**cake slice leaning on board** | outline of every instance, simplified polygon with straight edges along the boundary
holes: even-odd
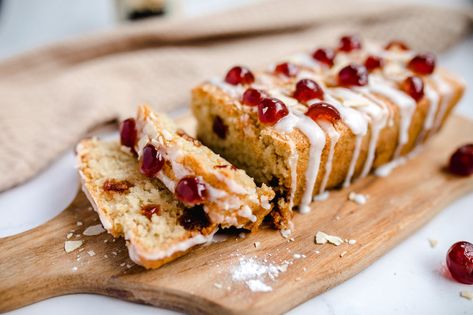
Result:
[[[271,213],[273,223],[281,229],[290,228],[294,207],[303,213],[309,211],[311,202],[329,197],[327,189],[350,185],[354,179],[367,176],[373,170],[380,175],[387,175],[392,168],[401,163],[428,139],[439,130],[462,95],[464,88],[462,81],[444,70],[435,67],[435,57],[429,53],[416,53],[400,42],[392,42],[385,46],[362,42],[357,36],[346,36],[341,38],[337,48],[319,48],[313,52],[296,54],[268,67],[265,71],[253,72],[242,66],[235,66],[224,76],[207,81],[194,88],[192,95],[192,110],[198,122],[197,135],[199,140],[238,167],[242,168],[259,183],[265,183],[275,189],[277,205]]]
[[[260,187],[256,186],[255,181],[242,170],[237,168],[176,126],[173,121],[165,115],[152,112],[148,106],[139,106],[136,119],[124,120],[121,129],[121,142],[137,152],[141,172],[150,178],[157,178],[174,194],[178,200],[189,206],[200,205],[208,215],[212,223],[224,228],[231,227],[242,228],[253,231],[257,230],[265,217],[271,210],[271,201],[274,197],[274,191],[264,184]]]
[[[80,142],[77,147],[77,161],[83,189],[98,214],[105,229],[115,237],[123,236],[126,240],[130,258],[136,263],[147,268],[156,268],[183,255],[194,246],[209,242],[219,227],[212,223],[201,207],[187,207],[176,199],[158,179],[150,179],[139,172],[138,164],[133,154],[117,142],[107,142],[94,139],[87,139]]]

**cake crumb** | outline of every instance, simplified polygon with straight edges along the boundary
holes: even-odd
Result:
[[[342,251],[344,252],[340,253],[340,257],[342,257],[346,255],[347,251]]]
[[[238,235],[239,237],[240,238],[246,238],[246,233],[242,232]]]
[[[96,255],[96,254],[93,250],[89,250],[88,252],[87,250],[87,254],[92,257]]]
[[[104,258],[108,258],[108,254],[107,256],[105,253]]]
[[[257,241],[258,242],[254,242],[254,246],[255,248],[259,248],[261,246],[261,242]]]
[[[78,267],[74,266],[73,268],[72,266],[72,271],[75,272],[78,270]]]
[[[473,300],[473,292],[471,291],[464,290],[460,292],[460,296],[464,298],[469,300]]]
[[[300,281],[302,279],[300,277],[296,277],[295,280],[296,281]]]
[[[326,244],[327,242],[332,244],[336,246],[338,246],[342,244],[344,242],[343,239],[337,236],[329,235],[321,231],[319,231],[316,233],[315,242],[317,244]]]
[[[437,246],[438,242],[439,241],[431,238],[429,238],[428,241],[430,245],[431,248],[435,248]]]
[[[301,255],[296,253],[296,254],[293,255],[294,259],[300,259],[302,256]]]
[[[80,241],[66,241],[64,245],[65,252],[68,253],[72,252],[82,246],[83,242],[84,241],[78,240]]]
[[[353,239],[351,239],[346,242],[350,245],[352,245],[356,244],[357,241]]]
[[[348,196],[348,198],[349,200],[354,202],[360,205],[362,205],[366,203],[367,201],[367,196],[362,194],[359,194],[355,192],[350,192]]]
[[[320,252],[321,251],[317,250],[316,249],[315,254],[320,254]]]
[[[337,215],[335,218],[337,221],[340,220],[340,216]]]
[[[100,223],[96,225],[90,226],[85,229],[83,233],[83,235],[89,236],[93,236],[101,234],[104,232],[105,232],[105,230]]]
[[[120,266],[123,267],[125,266],[125,263],[121,263]]]
[[[222,289],[223,288],[222,284],[218,283],[214,283],[214,287],[219,288],[217,289]]]
[[[126,264],[126,267],[129,269],[133,266],[129,264]]]
[[[112,254],[115,256],[117,256],[117,252],[113,251]]]
[[[78,226],[82,226],[83,224],[81,221],[77,221],[76,224]]]
[[[68,239],[70,239],[73,235],[73,233],[71,232],[67,234],[66,237]]]
[[[280,233],[282,237],[288,239],[292,233],[291,229],[283,229],[279,231],[281,232]]]

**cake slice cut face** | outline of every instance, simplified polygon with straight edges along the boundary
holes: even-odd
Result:
[[[258,187],[253,180],[244,171],[237,168],[176,126],[173,121],[163,114],[153,113],[148,106],[139,106],[136,120],[128,120],[123,123],[121,129],[121,138],[124,145],[132,146],[132,150],[138,154],[140,172],[150,178],[157,178],[184,204],[190,207],[202,208],[209,217],[211,222],[222,227],[232,227],[243,228],[254,231],[259,227],[264,218],[271,210],[271,201],[274,197],[274,191],[266,185]],[[127,137],[129,130],[134,130],[136,136]]]
[[[402,45],[394,43],[383,46],[363,42],[355,36],[344,36],[336,48],[320,48],[314,51],[291,56],[279,63],[271,65],[264,71],[253,71],[241,66],[232,67],[225,76],[211,79],[194,88],[192,95],[192,110],[198,122],[197,137],[206,145],[235,165],[243,169],[259,183],[266,183],[275,189],[277,206],[272,212],[273,222],[281,228],[288,228],[293,208],[298,208],[300,212],[309,212],[311,201],[327,198],[327,189],[348,186],[354,179],[367,176],[373,170],[379,175],[385,175],[440,129],[454,106],[460,99],[464,89],[463,82],[435,65],[435,57],[427,53],[417,53]]]
[[[80,142],[77,148],[77,160],[83,189],[98,214],[105,229],[115,237],[122,236],[126,239],[130,257],[134,262],[147,268],[156,268],[183,255],[193,247],[210,241],[217,230],[217,226],[211,223],[209,218],[203,210],[201,206],[187,207],[175,198],[159,180],[146,177],[139,172],[135,156],[118,143],[88,139]]]

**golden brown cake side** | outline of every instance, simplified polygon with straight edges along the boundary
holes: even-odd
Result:
[[[460,81],[442,69],[436,69],[434,74],[422,76],[425,95],[416,102],[397,85],[410,73],[404,66],[406,58],[411,58],[411,54],[399,53],[401,58],[387,62],[388,70],[378,70],[370,74],[370,83],[362,87],[341,87],[334,83],[336,74],[343,66],[361,58],[360,56],[342,55],[341,61],[329,69],[314,65],[307,61],[301,62],[300,56],[287,58],[286,62],[295,64],[300,70],[295,77],[282,77],[273,73],[255,72],[255,82],[247,85],[232,85],[222,80],[212,80],[194,88],[192,95],[192,110],[198,121],[197,135],[201,141],[239,167],[244,169],[259,182],[273,186],[277,194],[279,207],[272,212],[275,225],[286,229],[292,214],[292,206],[300,205],[303,199],[308,200],[307,187],[311,187],[310,197],[325,198],[327,189],[348,185],[354,178],[365,176],[375,168],[380,175],[386,174],[408,154],[438,131],[463,93],[464,87]],[[324,92],[324,101],[336,107],[342,119],[332,122],[321,119],[309,122],[299,114],[315,103],[303,104],[294,99],[293,93],[297,82],[307,78],[319,82]],[[261,90],[271,97],[281,100],[289,109],[289,114],[272,126],[260,122],[257,106],[249,106],[242,103],[242,95],[249,87]],[[224,138],[215,132],[213,126],[217,119],[229,129]],[[315,168],[314,157],[319,161],[316,172],[307,171]],[[293,123],[290,116],[296,111],[297,122]],[[319,155],[313,153],[318,145],[320,151]],[[315,178],[308,180],[315,173]],[[291,129],[286,127],[292,123]]]
[[[163,162],[162,168],[147,175],[157,178],[185,204],[200,204],[213,222],[223,227],[232,227],[245,228],[254,231],[259,227],[264,218],[271,210],[270,202],[274,196],[273,190],[265,185],[258,187],[254,182],[244,171],[237,168],[180,129],[165,115],[153,113],[147,106],[139,106],[136,120],[137,138],[135,149],[141,162],[141,168],[144,164],[146,147],[152,146],[155,155],[159,155]],[[195,198],[188,198],[188,181],[198,182],[200,191],[196,191]]]
[[[130,257],[134,262],[147,268],[156,268],[183,255],[194,246],[210,241],[217,229],[204,214],[202,218],[197,218],[189,215],[190,211],[181,203],[156,179],[150,179],[139,173],[137,163],[134,156],[117,143],[100,141],[95,139],[88,139],[80,142],[77,148],[77,155],[78,165],[84,191],[99,215],[101,221],[106,230],[115,237],[122,236],[126,238]],[[188,218],[199,219],[192,224]]]

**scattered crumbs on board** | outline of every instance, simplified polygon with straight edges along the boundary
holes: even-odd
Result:
[[[83,224],[81,221],[77,221],[76,224],[78,226],[82,226]]]
[[[350,192],[348,196],[348,200],[352,201],[360,205],[362,205],[366,203],[368,198],[367,195],[357,193],[352,191],[353,192]]]
[[[88,253],[87,254],[92,257],[96,255],[95,251],[91,250],[90,250],[86,252]]]

